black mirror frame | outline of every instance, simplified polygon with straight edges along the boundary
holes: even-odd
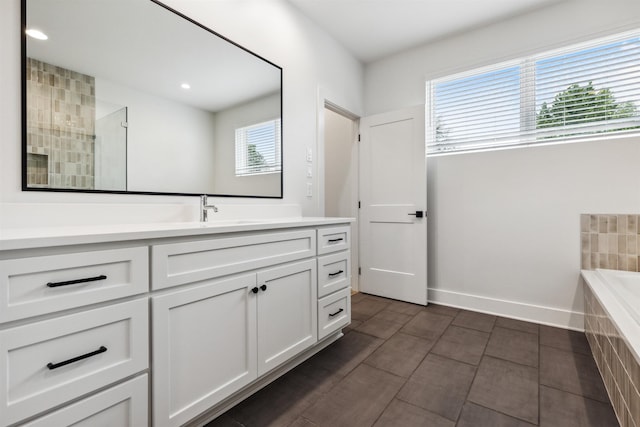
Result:
[[[145,195],[180,196],[199,196],[203,193],[162,192],[140,191],[110,190],[72,189],[58,188],[40,188],[28,187],[27,182],[27,83],[26,75],[27,63],[26,49],[27,45],[26,31],[27,27],[27,0],[21,0],[21,118],[22,149],[21,156],[22,163],[21,176],[22,191],[58,192],[73,193],[123,194]],[[280,165],[281,163],[280,196],[241,195],[227,194],[206,194],[212,197],[247,198],[270,199],[284,199],[284,137],[283,98],[283,68],[196,21],[157,0],[149,0],[179,17],[197,26],[261,60],[275,67],[280,70],[280,90],[281,134]]]

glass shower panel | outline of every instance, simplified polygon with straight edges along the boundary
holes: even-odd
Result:
[[[127,176],[126,172],[127,150],[127,107],[121,107],[115,111],[107,113],[101,117],[96,119],[95,136],[95,189],[99,190],[120,191],[126,191]]]

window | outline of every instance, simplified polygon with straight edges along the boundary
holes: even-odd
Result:
[[[236,176],[243,176],[277,172],[281,172],[281,119],[273,120],[244,127],[236,129],[235,136],[236,164]]]
[[[634,134],[640,133],[640,34],[636,32],[544,54],[427,82],[427,139],[428,153],[435,154],[564,141],[571,141]]]

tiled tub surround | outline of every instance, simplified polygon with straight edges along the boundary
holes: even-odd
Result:
[[[623,303],[616,299],[616,293],[611,290],[609,282],[614,282],[617,271],[582,271],[585,282],[585,332],[595,360],[603,379],[617,416],[622,427],[640,427],[640,326],[630,314]],[[640,274],[638,276],[638,292],[640,292]]]
[[[581,268],[586,270],[601,268],[629,271],[640,271],[640,229],[639,225],[640,215],[586,214],[581,214]]]
[[[27,94],[28,104],[27,153],[43,156],[37,159],[29,157],[27,164],[27,181],[30,186],[39,187],[48,186],[81,189],[94,189],[95,84],[95,79],[90,76],[42,62],[28,57],[26,70],[27,80]],[[47,179],[43,178],[42,163],[46,157]]]

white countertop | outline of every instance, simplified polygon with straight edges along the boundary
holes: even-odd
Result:
[[[57,246],[98,243],[189,236],[200,236],[251,231],[343,224],[353,222],[355,218],[319,217],[293,217],[291,218],[247,219],[223,221],[197,222],[156,223],[142,224],[118,224],[83,226],[66,226],[0,229],[0,250],[13,250]]]

